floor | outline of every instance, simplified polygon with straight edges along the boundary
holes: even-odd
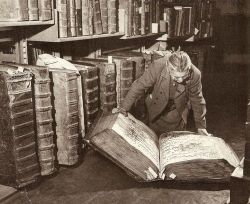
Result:
[[[121,203],[148,204],[152,203],[157,204],[165,203],[172,204],[225,204],[229,197],[228,184],[215,185],[211,184],[199,184],[191,185],[180,183],[175,184],[171,183],[138,183],[128,176],[122,170],[93,150],[90,149],[84,153],[83,160],[78,166],[69,168],[61,167],[56,175],[51,177],[45,178],[36,185],[22,190],[10,199],[4,202],[12,204],[24,204],[28,203],[41,204],[70,204],[68,203],[77,204],[99,204]],[[224,138],[232,147],[236,152],[241,159],[244,152],[244,124],[243,119],[236,114],[238,108],[236,107],[237,96],[231,90],[231,85],[228,81],[232,74],[213,73],[204,77],[204,95],[206,96],[208,112],[207,115],[208,131],[219,137]]]

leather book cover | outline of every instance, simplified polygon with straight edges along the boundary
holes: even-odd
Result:
[[[67,0],[67,36],[70,37],[75,37],[76,35],[76,7],[75,0]]]
[[[90,64],[83,63],[75,61],[71,61],[76,67],[78,69],[81,76],[82,86],[82,93],[84,112],[84,116],[85,126],[86,132],[90,126],[93,122],[95,118],[98,113],[100,105],[99,104],[100,100],[99,95],[99,84],[98,69],[97,67]]]
[[[53,115],[55,122],[56,137],[57,149],[57,159],[59,164],[66,165],[73,165],[77,163],[79,159],[79,148],[80,146],[79,141],[80,137],[79,130],[79,106],[78,85],[77,74],[73,71],[61,69],[55,69],[49,68],[50,75],[52,82],[52,92],[54,100],[53,103]]]
[[[75,1],[76,5],[76,9],[75,12],[76,14],[75,13],[76,17],[76,36],[82,36],[82,2],[81,0],[77,0]]]
[[[89,19],[89,0],[82,0],[82,35],[88,35],[90,34]]]
[[[107,0],[108,10],[108,32],[109,34],[116,33],[117,31],[117,24],[118,18],[117,20],[118,13],[117,0]]]
[[[115,64],[113,63],[108,63],[107,59],[103,59],[97,58],[99,59],[81,58],[83,59],[79,60],[72,61],[72,63],[85,65],[89,65],[96,66],[98,69],[98,74],[99,80],[98,84],[100,91],[100,109],[105,113],[111,112],[114,107],[115,109],[116,105],[116,71]]]
[[[55,150],[53,125],[52,110],[50,83],[49,72],[48,68],[39,66],[28,65],[20,64],[14,64],[8,63],[12,68],[18,69],[18,67],[22,67],[28,70],[32,73],[32,87],[34,106],[35,125],[35,129],[37,144],[37,150],[40,167],[41,175],[50,175],[56,171],[55,164]]]
[[[108,33],[108,5],[107,1],[109,0],[100,0],[100,5],[101,15],[102,25],[102,29],[103,33]]]
[[[29,17],[29,21],[39,20],[38,9],[38,0],[28,0],[28,9]]]
[[[140,35],[141,33],[141,15],[140,11],[141,5],[141,0],[134,0],[134,13],[133,18],[134,16],[133,23],[134,23],[133,28],[134,28],[133,30],[133,34],[136,35]]]
[[[1,1],[0,10],[0,21],[27,21],[29,20],[28,1],[29,0],[3,0]]]
[[[38,0],[39,15],[39,19],[40,21],[44,21],[51,20],[52,18],[52,0]]]
[[[101,13],[100,4],[99,0],[93,0],[93,20],[94,30],[94,34],[100,34],[104,33],[102,31],[102,22]]]
[[[67,27],[69,18],[68,20],[67,17],[67,0],[57,0],[57,5],[58,19],[59,33],[59,37],[62,38],[67,37],[68,33],[67,32]]]
[[[31,73],[27,71],[13,69],[9,66],[5,65],[1,65],[0,80],[0,99],[2,102],[0,108],[2,118],[0,120],[0,127],[4,127],[0,132],[0,138],[1,142],[0,151],[0,180],[1,184],[7,185],[19,188],[30,184],[36,182],[40,173],[36,151],[35,128],[33,111],[33,107],[31,83]]]

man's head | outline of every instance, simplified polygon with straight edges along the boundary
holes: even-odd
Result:
[[[192,65],[191,60],[187,53],[182,51],[178,51],[174,52],[170,55],[168,60],[167,63],[171,77],[172,77],[172,79],[178,83],[183,83],[190,77],[191,63]]]

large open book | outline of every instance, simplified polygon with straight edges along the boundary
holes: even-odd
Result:
[[[170,180],[172,179],[184,181],[204,181],[211,182],[216,181],[220,182],[229,179],[232,172],[239,163],[239,159],[231,148],[220,138],[212,136],[203,136],[192,132],[182,131],[171,132],[163,134],[159,137],[148,127],[144,124],[136,119],[130,113],[127,118],[123,114],[117,113],[101,117],[96,123],[91,133],[89,134],[88,143],[105,156],[110,159],[139,181]]]

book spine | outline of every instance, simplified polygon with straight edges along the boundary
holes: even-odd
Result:
[[[144,9],[145,13],[145,34],[149,33],[150,31],[150,26],[151,28],[150,21],[150,5],[151,1],[147,0],[145,0],[144,8],[146,9]]]
[[[88,0],[89,2],[88,7],[89,11],[88,15],[89,14],[88,18],[89,26],[89,34],[92,35],[94,34],[94,21],[93,23],[94,17],[94,0]]]
[[[5,127],[0,133],[1,143],[5,145],[4,150],[1,154],[1,163],[0,172],[1,176],[0,180],[5,184],[7,178],[8,185],[12,185],[16,187],[22,187],[35,182],[40,174],[39,171],[39,166],[36,153],[36,145],[34,128],[31,82],[31,72],[25,72],[13,74],[8,74],[1,71],[0,76],[1,97],[2,104],[0,108],[3,117],[0,121],[1,127]]]
[[[146,34],[145,25],[146,22],[145,21],[146,17],[145,12],[145,0],[141,0],[141,5],[142,3],[141,8],[141,34],[144,35]]]
[[[38,9],[38,1],[36,0],[28,0],[28,4],[29,18],[30,21],[37,20],[39,20]]]
[[[57,145],[58,150],[57,153],[58,163],[65,165],[73,165],[77,163],[79,157],[78,152],[79,146],[78,142],[79,138],[79,126],[78,93],[78,88],[77,76],[75,72],[64,72],[61,70],[52,71],[53,89],[54,98],[55,120],[56,125]],[[64,86],[61,86],[63,82]]]
[[[141,1],[139,0],[134,0],[134,21],[133,19],[134,25],[134,35],[140,35],[141,33],[141,16],[140,11],[141,3],[140,5]]]
[[[44,21],[51,20],[52,18],[52,0],[38,0],[39,16],[39,20]]]
[[[118,12],[118,17],[119,21],[118,24],[119,22],[118,28],[119,26],[119,31],[120,33],[124,33],[125,35],[126,37],[127,35],[127,33],[125,31],[128,29],[126,28],[125,28],[127,24],[126,21],[126,16],[125,12],[126,13],[125,9],[119,9]]]
[[[91,67],[85,66],[85,70],[80,71],[81,77],[82,77],[83,91],[83,96],[84,112],[86,129],[88,130],[88,129],[93,122],[99,110],[99,89],[98,85],[99,81],[97,70],[97,67]]]
[[[89,9],[89,0],[82,0],[82,35],[90,35],[89,17],[90,14],[88,13],[90,12]]]
[[[103,66],[100,67],[100,72],[99,70],[100,76],[99,75],[100,81],[100,95],[101,109],[102,109],[104,113],[109,113],[113,110],[112,109],[116,107],[116,96],[117,98],[116,91],[116,80],[115,65],[112,63],[103,63]]]
[[[58,16],[59,20],[58,18],[59,28],[59,36],[60,38],[67,37],[67,25],[68,21],[67,16],[67,1],[65,0],[58,0],[57,2]]]
[[[32,85],[34,92],[35,105],[36,127],[36,131],[38,147],[38,154],[40,165],[41,175],[49,175],[55,172],[56,168],[55,167],[55,150],[53,124],[52,112],[51,95],[50,84],[49,73],[48,68],[40,68],[34,66],[29,68],[33,74],[33,78],[34,84]]]
[[[116,3],[117,5],[117,0],[107,0],[108,8],[108,32],[109,34],[116,33],[117,31],[117,7]]]
[[[94,30],[94,34],[102,34],[102,22],[101,13],[100,4],[99,0],[93,0],[93,14]]]
[[[76,0],[76,8],[75,12],[76,20],[76,36],[81,36],[82,34],[82,1],[80,0]]]
[[[108,33],[108,7],[107,0],[100,0],[100,4],[101,14],[102,25],[103,33]]]
[[[67,0],[67,35],[68,37],[72,37],[76,36],[76,9],[75,0]]]
[[[133,64],[131,61],[123,59],[114,59],[114,61],[116,65],[116,81],[117,103],[117,107],[121,107],[122,102],[124,99],[128,91],[129,91],[133,81]]]

